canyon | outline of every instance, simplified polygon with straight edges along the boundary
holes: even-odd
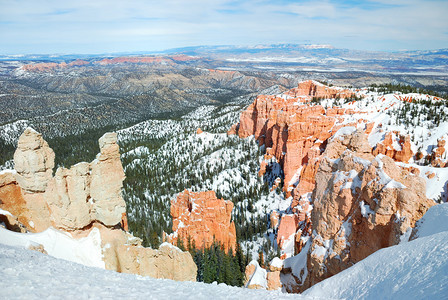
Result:
[[[391,102],[380,96],[381,103],[375,106],[367,103],[362,109],[354,103],[370,100],[367,92],[330,87],[314,81],[298,83],[298,87],[279,95],[261,95],[242,113],[238,124],[233,125],[227,134],[236,134],[243,139],[253,135],[267,151],[260,165],[260,176],[266,175],[272,162],[278,162],[283,170],[283,192],[290,205],[285,211],[273,210],[270,215],[271,227],[275,235],[277,247],[281,250],[281,272],[264,270],[257,264],[246,267],[246,286],[271,289],[273,280],[282,284],[276,284],[276,289],[281,287],[288,292],[302,292],[317,283],[350,267],[379,249],[397,244],[407,239],[416,223],[435,202],[427,197],[427,182],[435,177],[435,173],[427,172],[424,178],[420,177],[419,167],[414,162],[439,168],[445,166],[447,158],[444,147],[448,132],[442,128],[432,139],[431,151],[417,155],[416,146],[412,143],[409,133],[389,130],[386,123],[377,117],[372,118],[373,112],[387,114],[387,110],[400,102],[417,101],[411,97],[395,97],[399,102]],[[338,106],[327,99],[344,99]],[[438,185],[441,192],[447,183],[442,181]],[[434,172],[446,171],[433,168]]]
[[[298,83],[296,88],[270,90],[270,94],[257,96],[247,107],[234,103],[219,107],[204,106],[175,120],[148,120],[114,133],[104,134],[99,140],[100,152],[90,163],[84,162],[65,167],[59,164],[55,171],[55,154],[39,133],[27,128],[19,139],[14,156],[14,170],[0,172],[0,219],[10,231],[43,233],[56,231],[68,234],[76,241],[93,241],[101,246],[96,248],[103,257],[95,263],[108,270],[179,280],[196,280],[198,270],[190,253],[180,251],[176,246],[205,251],[217,242],[228,253],[240,247],[255,260],[246,265],[244,287],[300,293],[356,265],[380,249],[407,242],[418,222],[433,205],[446,201],[446,187],[448,183],[446,141],[448,134],[444,118],[438,124],[429,115],[443,115],[446,109],[436,101],[445,101],[435,96],[413,93],[388,93],[369,88],[340,88],[309,80]],[[159,250],[146,248],[151,233],[163,234]],[[207,70],[225,81],[240,76],[239,72]],[[36,239],[29,247],[53,255],[49,245]],[[400,115],[404,110],[418,111],[421,117],[408,120]],[[116,60],[117,65],[130,62]],[[158,243],[157,236],[149,242]]]

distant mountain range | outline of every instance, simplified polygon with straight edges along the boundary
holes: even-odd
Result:
[[[413,51],[386,52],[343,49],[336,48],[330,45],[294,44],[273,44],[271,45],[239,46],[226,45],[208,46],[200,46],[177,48],[156,52],[147,51],[94,54],[36,54],[0,55],[0,61],[69,62],[77,59],[81,59],[90,61],[105,58],[111,58],[125,56],[160,56],[178,54],[183,54],[218,61],[221,68],[255,70],[261,70],[313,71],[330,71],[334,72],[353,71],[366,71],[370,72],[439,75],[448,75],[448,49]]]

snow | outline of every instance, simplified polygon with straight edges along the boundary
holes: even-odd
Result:
[[[75,239],[67,234],[53,228],[50,228],[40,233],[19,233],[10,231],[0,226],[0,244],[11,246],[26,248],[33,246],[43,245],[44,249],[51,256],[93,267],[106,268],[103,259],[102,261],[101,240],[99,229],[95,228],[85,238]]]
[[[438,197],[445,195],[445,200],[448,192],[445,188],[448,181],[448,168],[441,168],[429,166],[421,166],[414,163],[410,164],[398,163],[398,165],[405,167],[410,166],[416,168],[420,170],[420,175],[426,182],[426,196],[430,199],[437,200]],[[433,173],[436,175],[431,179],[426,176],[426,173],[430,174]]]
[[[14,216],[8,211],[4,210],[0,208],[0,215],[9,216]]]
[[[417,238],[421,238],[435,234],[441,232],[448,231],[448,203],[444,203],[442,204],[436,205],[430,208],[426,213],[416,224],[415,231],[416,231],[415,236]]]
[[[255,266],[255,270],[252,276],[249,281],[248,280],[247,286],[253,285],[257,285],[263,287],[263,288],[267,288],[267,281],[266,277],[267,271],[259,266],[258,262],[256,260],[252,260],[249,264],[249,265],[253,265]]]
[[[222,284],[208,284],[192,282],[179,282],[166,279],[157,279],[130,274],[125,274],[96,268],[92,268],[71,262],[57,259],[38,252],[4,245],[0,245],[0,261],[2,268],[0,268],[0,291],[2,299],[114,299],[209,299],[213,296],[213,299],[316,299],[312,297],[305,297],[298,295],[284,294],[278,291],[255,290],[233,287]]]
[[[270,263],[270,266],[277,268],[282,268],[283,264],[283,260],[278,257],[274,257]]]
[[[305,246],[304,246],[299,254],[295,256],[288,258],[284,260],[284,268],[291,268],[292,272],[296,277],[301,279],[302,283],[304,281],[307,275],[307,255],[312,243],[311,239],[308,237],[306,237],[307,240]]]
[[[347,127],[343,127],[338,130],[332,138],[331,140],[338,138],[341,140],[343,140],[345,135],[349,135],[356,131],[356,127],[348,126]]]
[[[281,254],[287,256],[285,257],[289,257],[294,256],[295,246],[295,237],[296,233],[294,231],[283,243],[283,245],[281,249]],[[283,235],[282,238],[285,238]]]
[[[361,211],[362,216],[366,218],[368,218],[369,214],[374,215],[375,215],[375,212],[371,209],[369,205],[364,203],[364,201],[361,201],[359,204]]]
[[[305,291],[302,295],[326,298],[351,299],[446,299],[448,294],[448,287],[446,283],[448,279],[448,232],[445,231],[409,242],[379,250],[353,266],[317,284]]]

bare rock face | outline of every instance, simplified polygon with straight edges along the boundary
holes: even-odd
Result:
[[[411,141],[409,136],[403,137],[405,136],[400,136],[394,132],[388,132],[385,137],[385,138],[382,142],[378,143],[376,147],[373,151],[373,155],[382,154],[386,155],[392,158],[396,161],[408,163],[408,161],[412,158],[414,154],[411,148]]]
[[[266,149],[265,161],[261,163],[259,175],[264,175],[268,159],[275,157],[281,166],[284,173],[284,189],[287,198],[292,194],[294,198],[290,208],[298,218],[296,221],[286,220],[280,220],[279,232],[277,236],[278,245],[282,248],[285,241],[291,238],[293,233],[297,232],[296,239],[296,248],[299,252],[303,244],[300,240],[301,234],[307,234],[311,229],[311,219],[309,213],[309,202],[300,197],[313,191],[316,183],[316,175],[322,155],[330,138],[341,128],[345,126],[358,126],[357,122],[340,124],[343,116],[353,114],[350,109],[334,108],[326,109],[320,105],[313,105],[309,103],[313,97],[329,98],[334,97],[349,97],[353,95],[352,91],[331,88],[313,81],[301,82],[298,87],[289,91],[280,96],[270,96],[260,95],[241,115],[239,124],[232,127],[231,131],[237,130],[239,136],[243,138],[254,135],[261,145],[265,145]]]
[[[446,149],[445,150],[447,136],[443,136],[445,137],[438,138],[437,145],[433,150],[429,158],[431,162],[431,165],[435,167],[448,167],[448,162],[447,158]]]
[[[312,81],[301,82],[298,87],[278,96],[260,95],[241,115],[240,122],[231,128],[230,133],[236,132],[242,139],[252,135],[266,148],[265,160],[261,162],[259,176],[264,175],[270,159],[275,158],[284,172],[284,188],[285,198],[292,197],[291,205],[277,222],[276,214],[270,224],[278,223],[277,242],[282,252],[281,258],[293,261],[302,260],[297,264],[290,263],[282,269],[283,285],[289,292],[300,292],[314,284],[345,269],[379,249],[397,244],[434,202],[426,198],[424,180],[418,176],[418,168],[401,168],[395,162],[408,163],[414,155],[410,137],[401,135],[397,132],[385,132],[385,136],[372,150],[367,135],[375,129],[376,133],[381,132],[381,124],[351,116],[355,111],[336,107],[325,108],[310,101],[313,97],[328,98],[346,98],[354,95],[351,91],[331,88]],[[440,158],[445,151],[445,143],[441,141],[429,156],[434,166],[446,166]],[[356,114],[371,113],[360,109]],[[292,266],[304,266],[299,270]],[[291,243],[295,242],[293,254]]]
[[[299,83],[297,88],[292,88],[294,89],[289,90],[287,94],[293,97],[307,97],[328,98],[347,98],[351,97],[354,93],[348,90],[342,89],[333,88],[312,80],[308,80]]]
[[[277,235],[277,243],[280,248],[282,248],[286,242],[290,241],[290,240],[295,238],[296,231],[298,226],[299,220],[298,216],[294,214],[290,214],[286,215],[282,215]]]
[[[17,173],[13,171],[4,171],[0,173],[0,208],[9,212],[16,218],[18,222],[26,227],[28,231],[35,232],[40,232],[46,229],[51,225],[50,218],[50,214],[48,210],[47,204],[43,196],[45,193],[33,193],[25,192],[16,181]]]
[[[90,197],[90,167],[88,163],[79,163],[68,169],[62,167],[57,169],[55,176],[50,182],[48,186],[47,197],[47,201],[51,211],[51,216],[55,227],[67,229],[65,230],[81,229],[88,225],[94,220],[91,215],[92,203],[89,201]]]
[[[246,266],[245,273],[245,281],[244,285],[246,288],[253,289],[281,290],[282,286],[280,275],[280,270],[268,271],[260,267],[256,261],[252,261]]]
[[[274,229],[274,230],[278,229],[279,223],[280,214],[276,211],[272,211],[270,215],[270,228]]]
[[[138,274],[144,276],[149,276],[155,278],[159,278],[170,279],[180,281],[196,281],[197,267],[188,251],[182,251],[178,248],[170,244],[166,243],[162,244],[158,249],[145,248],[141,246],[141,240],[121,230],[107,228],[102,225],[98,225],[101,235],[103,247],[103,252],[106,269],[117,271],[123,273]]]
[[[51,216],[54,226],[68,230],[81,229],[94,221],[100,222],[107,226],[114,226],[121,223],[123,215],[126,211],[125,203],[121,195],[122,183],[125,177],[121,162],[116,133],[107,133],[99,139],[100,153],[96,160],[89,164],[85,162],[79,163],[73,166],[69,169],[63,168],[58,168],[54,177],[48,185],[48,188],[45,194],[51,212]]]
[[[281,290],[282,286],[280,278],[280,271],[274,271],[272,272],[267,272],[266,276],[267,282],[267,290]]]
[[[0,171],[0,210],[0,218],[9,230],[20,231],[42,232],[52,226],[67,233],[76,238],[86,237],[93,229],[99,229],[104,262],[107,269],[116,271],[177,280],[196,280],[197,267],[189,253],[180,251],[177,247],[165,244],[158,250],[142,247],[140,239],[134,237],[127,232],[126,206],[121,194],[122,183],[125,177],[121,163],[116,133],[107,133],[99,139],[100,153],[92,163],[82,162],[68,168],[58,168],[52,178],[52,169],[54,165],[54,154],[40,134],[29,128],[20,136],[18,148],[14,156],[16,171]],[[234,234],[235,229],[232,222]]]
[[[52,176],[52,170],[54,166],[54,158],[55,158],[53,150],[49,147],[47,142],[43,140],[42,135],[31,128],[27,128],[18,140],[18,146],[14,155],[15,169],[17,171],[16,178],[17,181],[23,190],[27,192],[44,192],[48,182]]]
[[[312,195],[314,207],[312,213],[313,233],[307,261],[308,276],[303,283],[296,277],[300,291],[351,266],[379,249],[397,244],[401,236],[408,232],[423,215],[435,203],[425,197],[425,183],[423,179],[396,165],[390,157],[380,154],[375,157],[366,150],[356,146],[356,141],[364,140],[363,133],[359,131],[342,139],[335,139],[328,145],[316,176],[316,186]],[[336,161],[335,157],[341,158]]]
[[[173,233],[167,237],[168,242],[176,245],[179,238],[186,248],[188,244],[193,245],[199,249],[205,248],[211,246],[214,241],[223,245],[225,250],[236,249],[236,234],[234,222],[231,222],[231,215],[234,204],[228,200],[218,199],[214,191],[200,192],[196,193],[186,190],[182,193],[178,194],[177,198],[171,201],[171,215],[173,218]]]
[[[96,220],[101,222],[106,225],[111,226],[120,223],[122,218],[122,214],[126,212],[125,203],[121,195],[121,190],[125,177],[120,158],[119,149],[117,142],[117,133],[107,133],[99,139],[100,151],[99,157],[91,163],[91,178],[90,193],[93,203],[93,207],[92,212]]]

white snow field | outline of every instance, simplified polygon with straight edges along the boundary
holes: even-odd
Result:
[[[448,203],[432,207],[417,225],[421,238],[377,251],[352,267],[312,287],[301,295],[293,294],[284,294],[278,291],[254,290],[233,287],[222,284],[210,284],[187,282],[179,282],[163,279],[156,279],[129,274],[124,274],[93,267],[89,267],[43,254],[39,252],[25,249],[26,244],[14,243],[16,247],[4,245],[6,234],[0,241],[0,299],[72,299],[118,299],[122,298],[141,299],[287,299],[448,299],[448,229],[445,224],[448,219]],[[22,239],[15,237],[14,242]],[[10,244],[12,239],[9,235]]]
[[[253,290],[228,286],[224,284],[210,284],[191,282],[181,282],[164,279],[156,279],[129,274],[124,274],[93,267],[89,267],[49,256],[36,251],[0,244],[0,299],[183,299],[265,299],[320,299],[316,297],[306,297],[290,294],[283,294],[277,291]]]
[[[419,231],[422,237],[416,239],[410,242],[405,242],[398,245],[379,250],[360,262],[338,274],[317,284],[305,291],[302,295],[327,298],[350,299],[448,299],[448,233],[446,225],[448,218],[448,204],[433,206],[419,222]]]

